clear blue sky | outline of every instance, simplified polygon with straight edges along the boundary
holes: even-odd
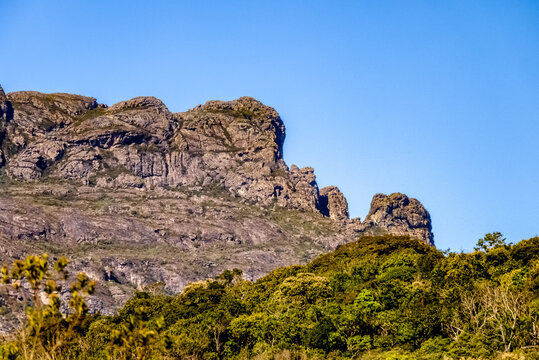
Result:
[[[172,111],[182,111],[211,99],[229,100],[248,94],[277,109],[287,125],[286,163],[315,167],[319,186],[338,185],[347,197],[352,216],[365,218],[373,193],[403,192],[420,200],[431,213],[437,247],[459,251],[472,249],[477,239],[487,232],[500,231],[512,242],[539,234],[539,1],[292,1],[40,1],[0,0],[0,81],[6,91],[29,90],[77,93],[95,97],[107,105],[139,95],[153,95],[162,99]]]

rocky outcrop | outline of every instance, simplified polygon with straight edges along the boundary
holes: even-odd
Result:
[[[366,234],[388,233],[416,237],[433,245],[429,214],[420,203],[401,194],[376,195],[366,220],[349,219],[347,200],[339,189],[333,186],[319,189],[313,168],[287,165],[283,158],[285,125],[275,110],[250,97],[243,97],[233,101],[210,101],[185,112],[173,113],[160,100],[153,97],[138,97],[109,107],[90,97],[66,94],[45,94],[27,91],[4,94],[0,89],[0,260],[6,262],[35,252],[70,257],[75,270],[84,270],[101,283],[98,298],[92,300],[93,310],[109,313],[122,304],[135,290],[160,282],[168,293],[178,292],[189,282],[217,275],[225,269],[241,268],[248,279],[256,279],[277,267],[306,262],[319,254]]]
[[[360,227],[361,231],[366,234],[374,234],[387,233],[395,235],[405,235],[424,240],[427,244],[434,245],[430,214],[418,200],[399,193],[394,193],[390,195],[377,194],[373,197],[369,213],[363,222]]]
[[[348,204],[345,197],[342,193],[337,187],[333,186],[329,186],[321,189],[320,192],[320,210],[322,214],[329,217],[334,220],[339,221],[345,221],[349,219]]]
[[[2,151],[3,145],[2,147],[6,134],[6,130],[8,121],[12,119],[13,113],[13,109],[11,103],[7,99],[4,90],[0,85],[0,169],[5,163],[5,158],[3,150]]]
[[[316,212],[318,205],[318,191],[313,170],[309,168],[300,169],[293,167],[290,172],[283,159],[282,150],[285,135],[284,124],[276,111],[249,97],[227,102],[212,101],[183,113],[172,114],[160,100],[152,97],[140,97],[119,103],[109,108],[96,103],[94,98],[62,94],[45,95],[33,92],[9,93],[9,98],[15,105],[15,115],[11,133],[17,151],[9,162],[7,172],[11,178],[32,182],[43,178],[61,180],[68,179],[99,187],[177,188],[184,186],[205,186],[216,182],[235,195],[260,204],[270,204],[275,202],[279,205]]]
[[[250,97],[243,97],[233,101],[211,101],[182,113],[171,113],[162,101],[153,97],[139,97],[118,103],[110,107],[97,103],[94,98],[67,94],[45,94],[29,91],[10,93],[5,97],[3,90],[0,94],[0,109],[2,116],[0,140],[5,138],[0,165],[6,163],[6,174],[13,179],[25,181],[74,181],[82,185],[99,188],[173,189],[214,186],[222,187],[232,195],[263,206],[275,205],[323,214],[335,221],[345,223],[349,220],[348,205],[344,195],[334,186],[319,190],[313,168],[300,168],[293,164],[289,170],[283,158],[285,127],[278,113],[273,109]],[[391,202],[381,195],[376,195],[369,215],[362,224],[356,219],[350,224],[365,233],[378,227],[397,234],[406,233],[432,243],[429,215],[417,200],[390,196]]]
[[[98,293],[92,300],[92,310],[110,314],[132,296],[135,289],[142,290],[156,283],[162,283],[167,294],[177,293],[190,282],[216,276],[226,269],[241,268],[247,279],[255,280],[278,267],[305,262],[353,239],[343,226],[318,213],[275,207],[261,207],[232,196],[222,188],[212,187],[146,190],[134,188],[116,189],[82,186],[70,182],[59,184],[42,182],[33,186],[3,185],[0,194],[0,263],[4,264],[31,254],[47,253],[52,257],[66,256],[71,260],[70,273],[83,271],[98,282]]]
[[[12,116],[13,111],[11,103],[7,100],[6,95],[2,87],[0,85],[0,122],[7,122]]]

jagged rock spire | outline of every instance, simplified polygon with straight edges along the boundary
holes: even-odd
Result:
[[[328,186],[320,189],[320,210],[322,214],[329,217],[334,220],[339,221],[345,221],[349,219],[348,204],[343,194],[337,187],[333,186]]]

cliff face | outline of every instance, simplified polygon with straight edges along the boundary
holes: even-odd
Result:
[[[135,288],[162,281],[169,292],[179,291],[188,282],[215,275],[226,268],[240,267],[248,277],[256,278],[279,266],[305,262],[320,253],[352,240],[359,235],[384,232],[410,235],[432,244],[430,216],[418,201],[401,194],[374,197],[370,212],[365,221],[350,220],[345,196],[335,187],[318,188],[313,168],[288,167],[283,159],[284,125],[277,111],[247,96],[233,101],[211,101],[182,113],[172,113],[158,98],[139,97],[108,107],[89,97],[66,94],[46,94],[25,91],[6,94],[0,89],[0,255],[4,261],[40,251],[69,256],[74,259],[74,266],[83,269],[105,284],[93,307],[103,310],[114,308]]]
[[[348,204],[345,197],[342,193],[337,187],[333,186],[329,186],[321,189],[319,198],[320,210],[322,214],[329,217],[334,220],[339,221],[345,221],[349,219]]]
[[[285,136],[284,124],[275,110],[247,96],[231,102],[212,101],[183,113],[172,114],[160,100],[150,97],[141,97],[119,103],[109,108],[99,104],[92,98],[62,94],[47,95],[31,92],[9,93],[7,98],[15,107],[13,120],[8,126],[8,136],[15,148],[6,170],[9,177],[22,181],[49,180],[72,180],[82,184],[106,188],[176,188],[184,186],[204,186],[216,183],[221,185],[233,194],[248,200],[267,205],[274,201],[279,205],[316,212],[318,204],[318,190],[312,169],[288,169],[282,158],[282,148]]]
[[[5,157],[4,153],[2,149],[4,140],[6,135],[6,130],[7,122],[11,120],[13,116],[13,109],[11,103],[7,99],[4,91],[0,85],[0,168],[5,164]]]

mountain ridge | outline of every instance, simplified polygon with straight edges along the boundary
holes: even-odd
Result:
[[[189,282],[213,276],[228,268],[240,267],[247,278],[255,279],[279,266],[304,263],[317,255],[365,235],[385,234],[406,235],[434,245],[430,215],[420,202],[403,194],[375,195],[369,213],[364,221],[349,218],[346,198],[336,186],[319,189],[313,168],[286,164],[282,150],[286,134],[285,125],[276,110],[250,97],[244,97],[231,101],[209,101],[184,112],[172,113],[161,100],[153,97],[138,97],[109,106],[97,102],[95,98],[62,93],[16,92],[6,94],[0,90],[0,168],[3,192],[0,196],[0,223],[1,257],[6,260],[43,250],[58,255],[69,254],[77,267],[114,286],[103,287],[94,305],[97,310],[111,309],[125,301],[134,289],[162,281],[170,293],[178,292]]]
[[[45,171],[63,159],[69,150],[86,144],[103,149],[109,149],[114,146],[147,143],[160,146],[162,151],[170,151],[170,159],[149,159],[129,164],[129,160],[111,165],[118,167],[128,164],[132,173],[142,178],[150,178],[158,181],[130,182],[132,177],[116,179],[121,187],[164,186],[196,185],[197,181],[204,185],[218,180],[233,194],[264,204],[276,200],[279,205],[318,212],[333,219],[349,220],[348,206],[344,196],[337,187],[331,186],[322,191],[318,188],[313,168],[307,167],[301,169],[294,165],[289,169],[284,161],[282,149],[285,137],[285,125],[275,110],[250,97],[244,97],[231,101],[209,101],[185,112],[171,113],[162,101],[154,97],[138,97],[109,106],[99,103],[93,98],[63,93],[47,94],[26,91],[4,94],[4,108],[9,109],[14,102],[24,111],[30,109],[27,115],[18,117],[23,126],[29,127],[32,135],[54,131],[56,126],[69,131],[57,131],[59,136],[39,139],[37,143],[26,147],[27,140],[18,136],[11,136],[15,145],[24,151],[18,154],[7,167],[8,176],[25,181],[42,178]],[[104,163],[103,167],[110,166],[99,154],[93,158],[85,154],[51,175],[56,177],[82,180],[89,184],[91,176],[102,169],[89,169],[83,162],[100,160]],[[173,160],[173,146],[178,146],[180,153],[202,154],[203,166],[194,165],[195,169],[186,169],[183,161]],[[130,123],[117,124],[113,119],[123,112],[134,110],[155,112]],[[260,120],[251,125],[249,131],[258,126],[259,133],[254,135],[256,142],[241,137],[243,132],[237,120],[252,121],[255,116]],[[36,107],[41,111],[49,109],[46,129],[35,129],[33,118],[44,115],[31,113]],[[221,118],[193,120],[193,115],[200,112],[233,117],[232,121]],[[255,166],[236,166],[218,153],[235,153],[234,161],[253,162]],[[431,230],[426,225],[423,234],[411,234],[433,244]],[[226,164],[222,166],[209,163],[203,156],[208,153]],[[230,179],[230,174],[222,174],[224,168],[230,172],[242,172],[238,178]],[[100,178],[97,185],[104,186],[109,185],[106,179]],[[277,180],[284,175],[288,175],[289,184]],[[7,111],[3,111],[5,124],[9,116]],[[205,165],[215,171],[202,171]],[[181,169],[180,175],[174,172],[175,167]],[[268,176],[273,178],[270,184],[266,181]]]

